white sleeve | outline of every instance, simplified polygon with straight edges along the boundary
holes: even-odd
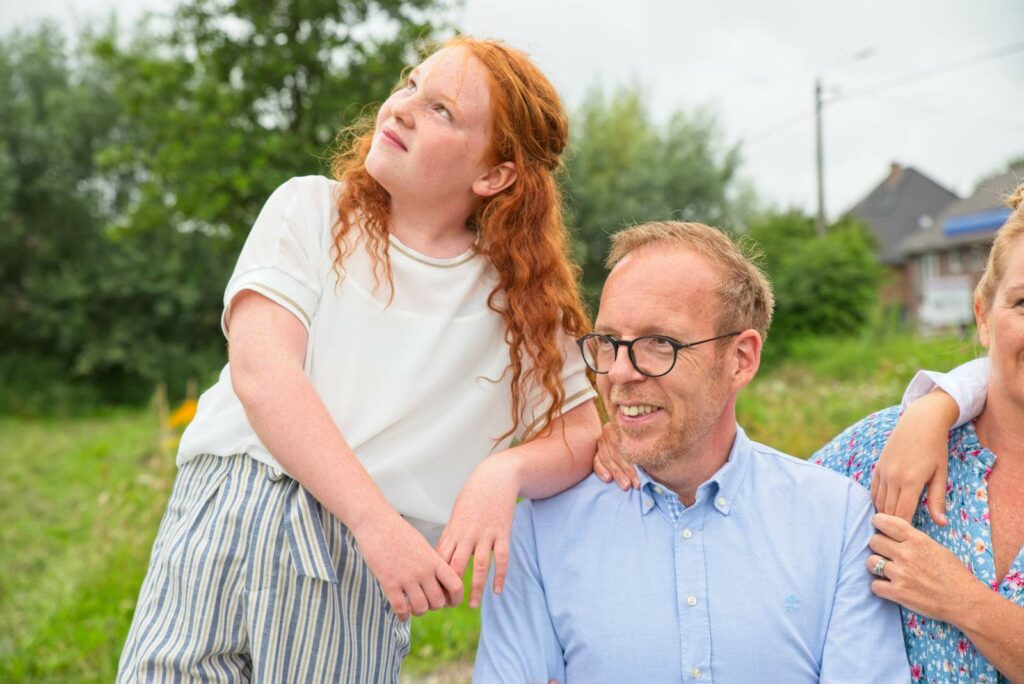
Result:
[[[963,364],[946,373],[923,370],[917,372],[905,391],[901,406],[901,413],[912,402],[937,388],[941,389],[951,396],[960,408],[960,414],[954,427],[958,427],[976,418],[984,408],[986,399],[989,373],[989,359],[982,357]]]
[[[560,411],[563,414],[581,404],[594,398],[596,394],[586,373],[586,368],[579,349],[574,339],[566,334],[562,333],[562,352],[564,360],[562,374],[564,397]],[[524,440],[544,428],[547,409],[550,403],[550,398],[542,385],[535,381],[531,385],[523,412],[519,429],[516,434],[517,439]]]
[[[224,307],[221,321],[223,333],[227,336],[227,325],[231,303],[236,295],[246,289],[258,292],[291,312],[308,330],[319,301],[321,290],[320,270],[324,257],[322,238],[324,229],[316,212],[308,210],[313,203],[310,190],[315,180],[311,178],[293,178],[276,189],[260,212],[244,245],[224,295]]]

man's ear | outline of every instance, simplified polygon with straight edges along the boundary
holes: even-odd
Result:
[[[492,167],[472,184],[472,192],[481,197],[490,197],[509,187],[517,179],[517,173],[514,162],[506,161]]]
[[[734,389],[738,390],[747,385],[755,376],[759,368],[763,341],[760,334],[756,330],[748,329],[739,334],[733,344],[734,367],[733,372],[733,381]]]

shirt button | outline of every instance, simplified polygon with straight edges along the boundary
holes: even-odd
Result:
[[[692,595],[687,598],[687,604],[692,607],[693,607],[697,605],[697,598]]]
[[[717,500],[717,504],[720,506],[726,506],[727,502],[725,498],[720,496]]]
[[[698,668],[693,668],[692,672],[691,670],[691,675],[693,679],[699,679],[701,676],[701,670]]]
[[[682,537],[687,540],[691,539],[693,535],[691,530],[689,528],[682,530]]]
[[[660,495],[663,493],[663,489],[659,486],[654,486],[653,490],[656,494]]]

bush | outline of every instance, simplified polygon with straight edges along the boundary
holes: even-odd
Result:
[[[766,349],[769,361],[785,354],[790,341],[807,336],[838,336],[855,334],[863,329],[877,307],[879,284],[883,271],[876,258],[873,237],[863,224],[851,219],[844,219],[831,227],[822,238],[816,235],[812,219],[797,212],[765,214],[751,223],[746,234],[764,253],[763,267],[775,287],[776,307],[770,334],[771,343]]]

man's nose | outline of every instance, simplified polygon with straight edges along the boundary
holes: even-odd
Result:
[[[636,369],[631,360],[627,347],[619,347],[607,375],[610,382],[615,385],[620,385],[641,380],[646,377]]]

